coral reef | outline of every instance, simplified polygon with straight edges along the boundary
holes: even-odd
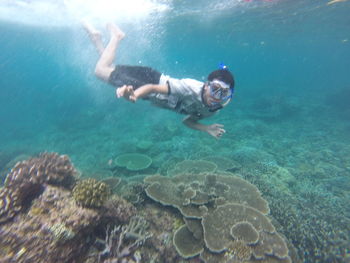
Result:
[[[105,240],[102,242],[104,246],[104,250],[98,254],[98,261],[99,263],[102,259],[104,263],[131,262],[141,262],[142,258],[140,254],[136,253],[136,249],[144,243],[148,239],[153,235],[147,232],[148,223],[143,217],[133,216],[128,224],[123,226],[116,226],[111,230],[107,228]],[[132,260],[134,261],[129,261],[128,259]]]
[[[0,261],[6,263],[14,262],[18,263],[39,262],[57,263],[66,262],[84,262],[96,238],[96,234],[103,225],[112,224],[116,226],[114,230],[108,233],[106,238],[107,246],[104,255],[106,256],[108,251],[113,251],[124,258],[129,256],[147,239],[151,236],[146,230],[148,224],[142,217],[135,217],[136,209],[124,199],[114,195],[108,201],[109,191],[107,185],[92,179],[82,180],[76,184],[72,194],[71,187],[76,178],[74,177],[75,169],[70,163],[68,157],[45,153],[36,158],[32,158],[17,164],[11,171],[7,178],[5,187],[1,189],[1,216],[12,220],[3,220],[0,230]],[[121,242],[116,245],[114,239],[117,235]],[[16,198],[26,196],[27,200]],[[18,187],[18,193],[12,188]],[[26,213],[17,213],[25,209]],[[30,191],[30,195],[22,191]],[[112,260],[105,262],[118,262]]]
[[[280,233],[283,233],[286,237],[295,247],[296,251],[293,257],[293,262],[343,262],[348,257],[348,252],[350,248],[350,222],[347,202],[343,202],[339,199],[332,197],[326,189],[320,187],[320,181],[313,180],[308,183],[307,176],[304,172],[299,170],[299,174],[293,169],[293,175],[297,178],[298,184],[292,186],[288,192],[285,192],[283,187],[281,192],[281,184],[275,185],[268,179],[270,174],[276,173],[276,168],[271,172],[269,168],[258,166],[245,167],[242,173],[246,179],[258,186],[268,201],[271,209],[271,214],[275,220],[274,225]]]
[[[187,225],[184,225],[181,227],[175,232],[173,242],[176,249],[183,258],[190,258],[195,256],[199,254],[203,251],[204,247],[203,240],[195,238],[193,234],[186,226]]]
[[[100,181],[108,185],[110,188],[112,192],[118,187],[121,182],[121,178],[113,176],[109,176],[111,177],[104,178]]]
[[[132,171],[138,171],[143,170],[149,167],[152,163],[152,159],[146,155],[144,154],[133,153],[129,153],[127,154],[123,154],[117,157],[114,161],[115,164],[120,167],[124,167],[129,170]]]
[[[153,142],[148,140],[139,140],[136,145],[136,148],[141,151],[146,151],[150,149],[153,145]]]
[[[202,160],[203,160],[215,163],[217,165],[217,169],[220,170],[224,171],[228,170],[232,171],[233,170],[237,170],[240,166],[241,165],[237,162],[231,159],[221,156],[207,156],[202,158]]]
[[[167,177],[156,175],[145,178],[145,183],[151,184],[146,189],[147,195],[156,201],[164,205],[170,205],[180,210],[185,217],[194,218],[200,218],[210,210],[216,209],[215,206],[233,202],[245,204],[257,209],[265,214],[269,212],[268,203],[262,198],[258,188],[239,177],[233,175],[229,176],[225,176],[216,174],[182,174],[174,177]]]
[[[178,162],[173,169],[169,169],[167,172],[168,177],[169,176],[173,176],[179,174],[187,173],[192,174],[196,174],[208,172],[208,173],[213,172],[217,169],[217,165],[215,163],[207,161],[201,160],[183,160],[185,161]]]
[[[110,222],[119,223],[125,223],[129,221],[132,216],[136,215],[136,209],[132,204],[128,202],[124,199],[116,195],[112,195],[112,197],[107,200],[104,206],[106,210],[104,216],[104,217],[108,218],[109,223]]]
[[[84,256],[90,245],[88,239],[94,228],[101,221],[101,215],[96,211],[78,206],[72,197],[70,191],[63,188],[47,185],[41,195],[33,201],[28,213],[21,213],[16,216],[15,220],[10,221],[1,226],[0,235],[0,254],[1,262],[7,263],[14,262],[18,263],[31,262],[48,262],[52,263],[71,262],[75,262]]]
[[[97,208],[102,207],[107,200],[110,195],[110,189],[105,183],[97,181],[96,179],[90,178],[88,179],[82,180],[78,182],[77,183],[72,190],[73,196],[75,200],[78,204],[83,206],[86,207]]]
[[[173,240],[174,245],[179,254],[185,258],[189,258],[199,255],[204,262],[213,262],[217,263],[232,262],[291,262],[286,243],[276,231],[267,215],[269,208],[267,203],[261,196],[257,188],[246,181],[234,175],[227,176],[227,172],[225,175],[215,174],[184,174],[173,177],[152,176],[144,179],[147,184],[146,192],[149,197],[163,205],[169,205],[178,209],[184,217],[185,225],[181,227],[175,232]]]
[[[128,201],[135,205],[140,205],[145,200],[146,196],[144,189],[145,187],[143,183],[138,182],[134,182],[132,181],[127,184],[122,186],[118,192],[118,194]]]
[[[42,192],[42,187],[47,184],[63,186],[69,188],[74,182],[76,178],[74,176],[76,172],[67,155],[59,155],[56,153],[42,153],[38,157],[23,161],[17,163],[7,176],[3,187],[0,191],[0,223],[3,223],[11,219],[36,197],[38,195]]]

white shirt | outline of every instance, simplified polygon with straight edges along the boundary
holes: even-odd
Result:
[[[205,118],[211,116],[215,114],[215,112],[210,112],[208,107],[204,103],[202,98],[202,94],[204,86],[204,83],[193,79],[179,79],[171,78],[165,75],[162,75],[159,84],[162,85],[169,85],[169,94],[152,93],[147,96],[147,99],[157,106],[175,111],[182,114],[190,115],[198,119]]]

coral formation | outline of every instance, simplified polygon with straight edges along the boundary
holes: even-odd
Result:
[[[143,170],[149,167],[152,163],[152,159],[148,156],[144,154],[132,153],[126,153],[128,154],[123,154],[117,157],[114,161],[115,164],[120,167],[124,167],[129,170],[132,171],[138,171]]]
[[[147,185],[146,192],[149,197],[163,205],[169,205],[178,209],[184,217],[185,225],[178,229],[175,233],[173,241],[175,247],[179,254],[185,258],[189,258],[199,255],[204,262],[222,263],[227,262],[291,262],[286,243],[276,231],[267,215],[269,208],[267,203],[262,197],[257,188],[246,181],[234,175],[229,176],[216,174],[183,174],[172,177],[153,176],[145,178]]]
[[[104,178],[100,181],[106,184],[110,187],[110,188],[113,193],[113,190],[117,188],[121,181],[121,178],[113,176],[109,176],[111,177]]]
[[[113,196],[109,201],[105,202],[109,194],[107,185],[93,179],[83,180],[77,183],[72,194],[70,189],[75,178],[73,177],[75,170],[66,157],[55,154],[43,154],[38,158],[33,158],[18,164],[13,168],[7,179],[6,186],[1,189],[1,209],[1,217],[15,217],[14,220],[7,220],[2,222],[0,234],[0,261],[5,263],[18,262],[16,263],[39,262],[57,263],[66,262],[85,262],[86,257],[96,239],[96,235],[103,226],[110,223],[116,226],[115,231],[107,234],[108,249],[118,254],[118,258],[125,258],[133,255],[135,259],[139,258],[134,250],[152,235],[147,232],[148,223],[142,217],[135,217],[136,211],[132,204],[117,196]],[[24,200],[17,198],[18,194],[29,196],[23,190],[31,190],[30,201],[25,204],[26,213],[14,213],[23,208]],[[101,207],[99,210],[86,208],[86,206]],[[115,244],[114,237],[119,237],[119,243]],[[13,190],[13,186],[18,186],[19,192]],[[106,259],[106,263],[115,261]]]
[[[73,238],[74,238],[75,234],[71,229],[67,228],[65,224],[61,223],[57,223],[49,227],[49,230],[52,234],[54,238],[53,237],[55,243],[56,242],[62,243]]]
[[[185,258],[189,258],[195,256],[199,254],[203,251],[203,240],[197,239],[194,236],[192,232],[188,229],[186,225],[184,225],[181,227],[175,232],[173,242],[175,247],[177,251],[181,256]]]
[[[136,145],[136,148],[141,151],[145,151],[150,149],[153,145],[153,142],[148,140],[139,140]]]
[[[232,226],[230,232],[231,236],[236,240],[241,240],[246,243],[249,244],[256,244],[259,238],[259,232],[255,229],[253,225],[247,221],[241,221]]]
[[[221,156],[206,156],[208,157],[203,157],[202,160],[203,160],[215,163],[217,165],[217,169],[220,170],[224,171],[227,170],[235,170],[239,168],[240,166],[240,164],[231,159]]]
[[[185,217],[194,218],[201,218],[209,210],[214,209],[216,205],[233,202],[245,204],[257,209],[266,215],[269,211],[268,204],[261,196],[260,192],[255,186],[236,176],[225,176],[214,174],[184,174],[173,177],[167,177],[156,175],[145,178],[145,182],[150,184],[146,189],[146,194],[154,200],[163,204],[173,206],[180,210]]]
[[[215,163],[207,161],[201,160],[185,160],[180,162],[176,163],[175,167],[167,171],[167,175],[170,176],[174,176],[174,175],[186,173],[193,174],[205,173],[208,172],[208,173],[213,172],[217,169],[217,165]]]
[[[141,262],[142,259],[140,254],[135,252],[139,246],[140,246],[148,239],[153,235],[147,232],[148,223],[143,217],[135,216],[130,219],[129,224],[122,226],[115,226],[111,231],[108,227],[106,231],[106,236],[104,241],[100,241],[104,247],[104,250],[98,254],[98,261],[99,263],[102,259],[104,263],[125,262]]]
[[[0,261],[5,263],[48,262],[52,263],[73,262],[84,256],[89,246],[88,236],[91,234],[94,228],[101,221],[101,216],[97,211],[78,206],[72,197],[70,191],[60,187],[47,185],[41,195],[33,200],[32,204],[28,213],[21,213],[17,214],[15,220],[9,221],[1,226],[0,237]]]
[[[104,206],[106,210],[105,214],[104,216],[108,218],[110,222],[125,223],[129,221],[132,216],[136,215],[136,209],[132,204],[128,202],[124,199],[116,195],[113,195],[112,197],[107,200]]]
[[[235,225],[240,222],[249,222],[252,227],[251,233],[252,231],[259,232],[263,232],[274,233],[275,229],[268,218],[263,214],[259,211],[251,207],[239,204],[229,203],[230,204],[221,205],[211,213],[209,213],[203,216],[202,223],[204,231],[204,238],[206,245],[211,251],[216,252],[221,252],[227,249],[227,245],[229,244],[232,239],[232,235],[230,233],[230,229]]]
[[[107,200],[110,195],[110,190],[109,188],[105,183],[97,181],[96,179],[90,178],[88,179],[82,180],[77,183],[74,187],[72,191],[74,199],[78,204],[83,206],[86,207],[97,208],[102,207]]]
[[[27,204],[42,192],[42,188],[44,184],[59,185],[65,187],[70,187],[75,180],[74,174],[77,172],[66,155],[59,155],[56,153],[42,153],[38,157],[23,161],[17,163],[7,176],[3,187],[0,191],[0,223],[3,223],[13,218]]]
[[[251,256],[252,252],[252,248],[249,246],[244,242],[240,240],[235,240],[224,254],[225,258],[229,259],[228,260],[232,259],[243,260],[249,260]]]

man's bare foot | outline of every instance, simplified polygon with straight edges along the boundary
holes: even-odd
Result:
[[[93,42],[102,41],[102,36],[100,32],[89,23],[87,21],[83,21],[82,24],[84,28],[87,32],[89,36]]]
[[[125,37],[125,33],[116,25],[112,23],[108,23],[107,26],[107,27],[110,32],[111,36],[113,36],[117,38],[119,40],[123,39]]]

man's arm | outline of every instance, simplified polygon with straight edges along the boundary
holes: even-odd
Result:
[[[135,103],[137,99],[142,98],[150,94],[151,93],[157,93],[168,94],[169,90],[168,85],[147,84],[140,87],[135,90],[133,90],[132,86],[124,86],[120,88],[117,89],[116,92],[118,98],[123,97]]]
[[[206,132],[210,135],[216,138],[220,138],[226,131],[223,128],[224,126],[220,124],[204,125],[198,122],[198,119],[197,119],[192,116],[187,116],[183,121],[184,124],[189,128],[201,131]]]

